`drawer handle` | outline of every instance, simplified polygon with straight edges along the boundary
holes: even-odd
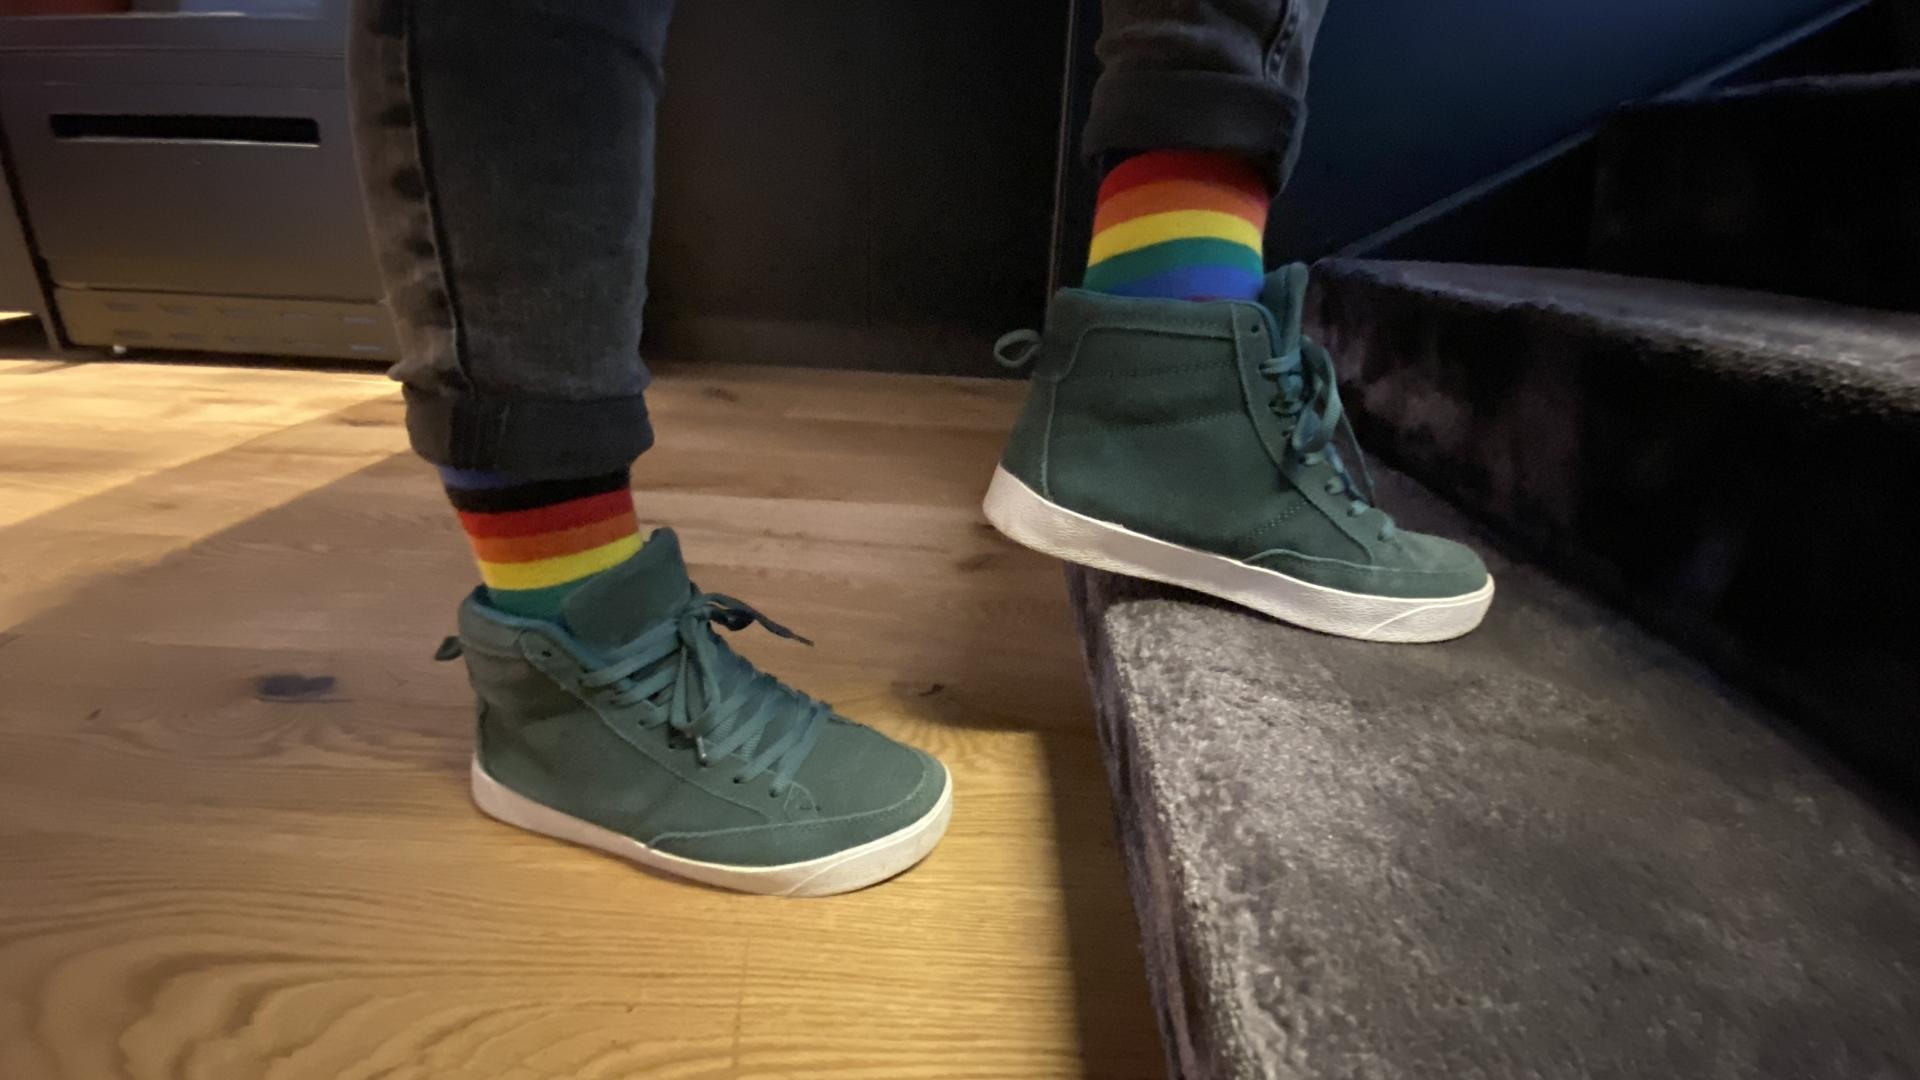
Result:
[[[54,137],[64,140],[111,141],[181,141],[311,146],[319,146],[319,124],[311,118],[208,115],[165,115],[60,113],[49,116]]]

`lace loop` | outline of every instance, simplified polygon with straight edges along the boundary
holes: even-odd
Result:
[[[703,768],[736,753],[748,758],[734,779],[743,783],[773,770],[772,795],[783,795],[818,738],[831,709],[754,668],[736,654],[711,630],[714,624],[735,632],[758,623],[774,635],[811,645],[810,641],[735,598],[704,592],[690,597],[677,613],[627,644],[609,663],[584,673],[579,682],[587,689],[610,691],[607,701],[617,706],[650,705],[646,726],[661,724],[692,742]],[[774,723],[784,712],[787,718],[784,724]]]
[[[1333,466],[1340,487],[1328,483],[1328,494],[1345,494],[1349,500],[1349,516],[1356,517],[1375,507],[1376,497],[1371,474],[1338,394],[1337,375],[1330,353],[1310,339],[1301,337],[1297,348],[1262,361],[1257,370],[1276,384],[1276,395],[1269,405],[1275,414],[1290,421],[1287,431],[1288,446],[1304,465],[1313,466],[1325,460]],[[1359,469],[1358,479],[1350,470],[1334,441],[1343,431]],[[1391,518],[1382,513],[1384,521],[1378,535],[1383,541],[1391,539],[1396,529]]]
[[[996,362],[1010,370],[1021,370],[1030,363],[1039,350],[1042,338],[1038,332],[1030,329],[1022,329],[1006,333],[996,340],[992,350]]]

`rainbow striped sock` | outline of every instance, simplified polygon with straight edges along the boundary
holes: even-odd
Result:
[[[626,471],[585,478],[527,481],[495,473],[442,467],[439,473],[472,545],[491,606],[519,616],[557,620],[567,597],[593,575],[621,564],[642,546]]]
[[[1230,154],[1207,151],[1166,150],[1142,153],[1120,163],[1104,178],[1097,197],[1094,230],[1084,288],[1122,296],[1192,299],[1256,299],[1260,294],[1264,270],[1261,244],[1271,197],[1258,170]]]

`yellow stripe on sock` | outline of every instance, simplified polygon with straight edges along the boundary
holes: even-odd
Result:
[[[514,591],[546,588],[567,583],[610,568],[624,561],[638,551],[642,545],[641,537],[636,533],[575,554],[519,563],[480,563],[481,578],[489,588]]]
[[[1263,242],[1261,230],[1246,219],[1230,213],[1204,210],[1180,210],[1142,216],[1102,229],[1092,239],[1088,263],[1096,263],[1110,257],[1171,240],[1191,238],[1215,238],[1241,243],[1259,251]]]

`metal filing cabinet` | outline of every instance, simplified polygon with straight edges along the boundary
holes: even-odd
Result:
[[[185,0],[186,7],[240,9],[223,13],[146,11],[110,16],[0,19],[0,115],[20,207],[66,343],[392,360],[396,347],[367,233],[351,152],[344,58],[345,0]]]

